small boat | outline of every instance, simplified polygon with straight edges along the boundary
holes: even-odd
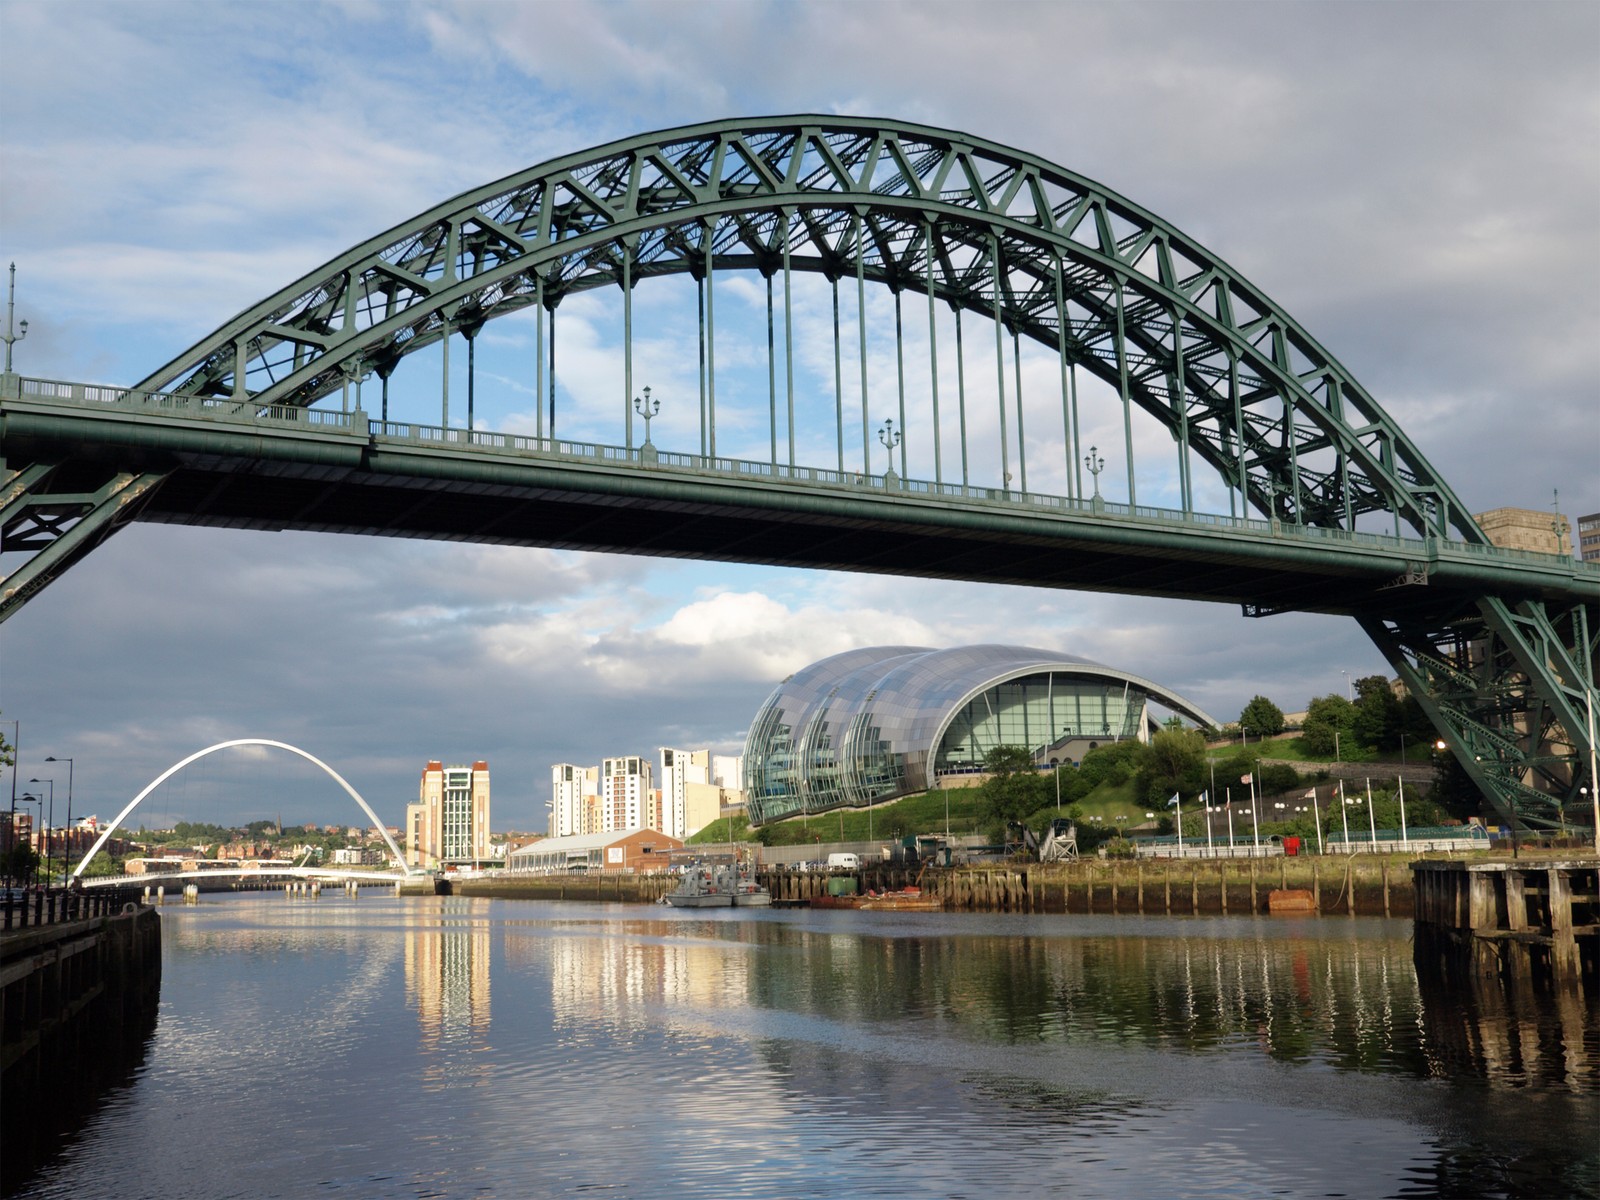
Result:
[[[750,880],[741,879],[732,894],[732,904],[737,907],[771,907],[772,899],[769,891],[758,883]]]
[[[669,906],[688,908],[713,907],[729,907],[735,903],[733,890],[725,885],[720,875],[703,868],[695,868],[685,873],[676,889],[662,897]]]

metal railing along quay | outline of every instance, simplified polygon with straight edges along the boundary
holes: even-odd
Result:
[[[14,889],[5,898],[0,923],[0,929],[9,930],[65,923],[115,915],[127,904],[139,904],[142,897],[139,888],[123,886],[88,890],[73,888],[31,889]]]

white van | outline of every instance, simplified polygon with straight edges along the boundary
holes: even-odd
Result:
[[[859,858],[856,853],[830,853],[827,859],[827,866],[829,870],[841,869],[854,870],[859,869]]]

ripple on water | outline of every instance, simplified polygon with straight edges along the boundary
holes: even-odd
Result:
[[[1494,1011],[1423,994],[1412,971],[1406,926],[1390,922],[1330,922],[1289,933],[1259,922],[953,917],[858,922],[820,913],[690,916],[654,909],[367,897],[333,906],[244,898],[184,910],[168,922],[161,1022],[144,1072],[106,1103],[84,1136],[24,1192],[32,1196],[537,1196],[614,1195],[1152,1197],[1580,1194],[1595,1173],[1595,1012]]]

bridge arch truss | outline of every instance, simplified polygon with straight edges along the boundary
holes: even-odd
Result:
[[[1109,387],[1123,409],[1130,506],[1138,507],[1131,414],[1138,409],[1173,436],[1182,511],[1193,511],[1196,464],[1215,473],[1241,511],[1286,527],[1352,534],[1376,521],[1418,539],[1485,546],[1487,541],[1452,490],[1375,398],[1287,312],[1197,241],[1129,199],[1042,158],[953,131],[867,118],[804,116],[707,123],[630,138],[547,162],[458,196],[350,250],[234,318],[139,382],[137,391],[215,398],[264,410],[313,406],[373,373],[387,381],[406,356],[462,335],[471,349],[485,323],[532,307],[537,317],[538,436],[555,435],[555,321],[563,300],[592,289],[620,288],[627,330],[618,441],[635,447],[631,319],[633,289],[654,276],[690,275],[700,308],[702,452],[716,458],[716,276],[731,271],[758,272],[771,288],[804,271],[864,293],[868,282],[894,293],[897,334],[908,307],[943,307],[993,323],[1003,484],[1010,488],[1013,446],[1022,492],[1028,489],[1019,371],[1009,393],[1004,359],[1025,339],[1058,356],[1069,491],[1084,500],[1077,429],[1076,373],[1082,369]],[[1429,596],[1427,574],[1408,571],[1354,614],[1449,739],[1465,769],[1501,810],[1554,824],[1593,770],[1585,707],[1592,704],[1600,635],[1595,589],[1495,591]],[[25,495],[4,516],[8,541],[40,550],[12,591],[18,603],[140,509],[161,478],[126,471],[51,507],[50,464],[33,464]],[[777,466],[780,399],[774,374],[770,400],[773,466]],[[792,381],[785,388],[790,466],[794,456]],[[839,468],[844,469],[843,386],[837,393]],[[862,460],[868,459],[866,383],[862,372]],[[931,402],[938,431],[939,371],[934,369]],[[962,482],[968,482],[963,391]],[[903,370],[898,423],[906,426]],[[935,481],[945,468],[936,442]]]

